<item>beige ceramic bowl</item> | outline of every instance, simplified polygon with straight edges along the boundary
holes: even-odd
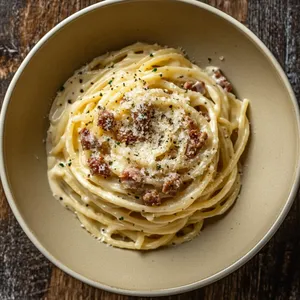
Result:
[[[33,49],[20,67],[9,88],[3,106],[1,118],[1,172],[4,188],[11,207],[23,229],[39,250],[55,264],[71,275],[94,286],[114,292],[135,295],[163,295],[183,292],[204,286],[234,271],[252,257],[270,238],[278,228],[290,208],[297,189],[299,174],[299,117],[295,97],[284,73],[270,52],[252,33],[234,19],[211,7],[194,1],[143,1],[106,1],[87,8],[66,19],[47,34]],[[252,133],[245,161],[242,192],[236,204],[225,216],[207,225],[199,237],[181,246],[146,252],[131,251],[112,248],[95,240],[81,227],[75,217],[53,198],[48,185],[45,146],[43,142],[48,124],[47,115],[56,91],[77,68],[108,50],[116,49],[137,41],[156,42],[186,49],[189,57],[195,59],[200,66],[206,66],[208,56],[223,69],[233,83],[239,97],[251,98],[250,116]],[[226,59],[222,62],[217,58],[222,55]]]

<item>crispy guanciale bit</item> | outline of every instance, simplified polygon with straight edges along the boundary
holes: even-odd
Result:
[[[196,129],[198,128],[196,123],[191,117],[187,116],[185,116],[184,120],[189,130]]]
[[[182,183],[182,181],[179,174],[177,173],[170,173],[165,179],[162,189],[162,191],[163,193],[171,195],[175,195],[180,187]]]
[[[111,173],[108,165],[101,156],[92,156],[92,157],[88,159],[88,164],[92,175],[97,175],[101,176],[105,178],[109,177]]]
[[[83,150],[91,150],[91,149],[99,147],[99,143],[95,136],[86,128],[84,128],[79,132],[80,138],[80,139]]]
[[[127,190],[128,189],[136,189],[140,188],[143,184],[143,175],[140,169],[134,167],[130,167],[132,168],[125,169],[122,173],[120,177],[121,182]]]
[[[154,112],[153,108],[151,106],[143,104],[142,104],[137,107],[137,109],[132,114],[134,125],[138,130],[142,132],[146,132],[149,131],[150,127],[150,122]]]
[[[115,125],[115,121],[113,113],[110,112],[104,109],[105,110],[100,110],[98,117],[98,126],[102,128],[103,130],[108,131],[112,130],[113,129]]]
[[[132,130],[124,128],[120,128],[117,132],[117,133],[116,137],[117,141],[121,142],[125,142],[127,146],[128,145],[131,145],[135,143],[136,141],[141,140],[141,138],[133,134]]]
[[[231,84],[228,80],[223,74],[220,69],[217,69],[213,70],[214,74],[213,77],[217,84],[221,86],[225,91],[230,92],[231,92],[233,88]]]
[[[207,133],[196,129],[193,129],[189,131],[189,138],[185,154],[187,158],[194,158],[199,150],[203,147],[208,137]]]
[[[184,88],[184,89],[188,90],[192,90],[193,91],[198,92],[204,95],[206,91],[205,87],[205,83],[201,81],[192,82],[188,81],[186,82],[185,82],[183,86]]]
[[[110,146],[108,142],[106,141],[100,142],[87,128],[83,128],[79,133],[80,135],[80,139],[83,150],[92,150],[96,149],[102,153],[104,155],[109,153],[110,151]]]
[[[204,145],[208,137],[207,133],[200,130],[199,129],[196,123],[193,119],[186,115],[185,120],[188,130],[189,137],[187,146],[185,154],[187,158],[191,158],[195,157],[197,153]]]
[[[149,190],[148,192],[147,190],[142,199],[145,205],[150,206],[157,206],[161,205],[161,199],[159,193],[155,190]]]

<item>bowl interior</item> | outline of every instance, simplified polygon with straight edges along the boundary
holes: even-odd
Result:
[[[186,286],[200,281],[204,284],[206,279],[232,265],[250,251],[268,232],[286,205],[296,176],[299,154],[299,135],[295,107],[291,100],[292,96],[282,76],[268,55],[239,27],[201,5],[175,1],[143,1],[110,2],[107,6],[99,5],[67,23],[48,38],[35,52],[21,73],[11,94],[4,123],[3,144],[5,170],[13,200],[11,204],[22,223],[38,242],[56,261],[94,285],[144,293]],[[249,112],[252,133],[244,165],[243,186],[239,199],[229,213],[216,221],[209,222],[199,237],[184,245],[148,252],[137,252],[112,248],[95,240],[81,227],[73,214],[66,210],[53,198],[48,185],[45,146],[43,142],[48,125],[47,115],[56,91],[75,70],[93,58],[109,50],[114,50],[137,41],[153,42],[176,47],[183,47],[191,58],[203,67],[208,65],[208,58],[212,59],[212,65],[220,66],[232,82],[239,98],[248,98],[252,101]],[[219,61],[219,56],[225,56],[225,61]]]

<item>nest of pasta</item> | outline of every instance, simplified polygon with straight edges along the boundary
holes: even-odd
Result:
[[[154,249],[164,245],[177,244],[190,240],[199,233],[205,219],[222,214],[231,207],[238,195],[240,188],[239,159],[245,148],[249,134],[249,125],[246,114],[248,100],[238,100],[232,92],[231,84],[218,68],[201,69],[189,61],[180,50],[156,45],[138,43],[122,49],[100,56],[76,72],[64,85],[58,93],[51,110],[47,144],[48,158],[48,175],[51,188],[54,194],[65,206],[74,211],[85,228],[100,240],[116,247],[143,250]]]

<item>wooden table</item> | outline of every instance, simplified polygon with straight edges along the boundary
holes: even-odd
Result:
[[[20,228],[9,207],[2,189],[0,193],[0,299],[90,299],[125,300],[135,298],[112,294],[89,286],[75,279],[64,273],[47,260],[35,247]],[[300,299],[300,192],[287,218],[279,230],[269,243],[249,262],[237,271],[222,280],[199,290],[181,295],[169,297],[168,299],[267,299]],[[8,85],[19,65],[29,51],[43,35],[63,19],[75,12],[91,4],[99,1],[95,0],[0,0],[0,98],[2,103]],[[249,27],[268,46],[285,70],[296,93],[298,101],[300,100],[300,0],[206,0],[206,2],[228,13]]]

